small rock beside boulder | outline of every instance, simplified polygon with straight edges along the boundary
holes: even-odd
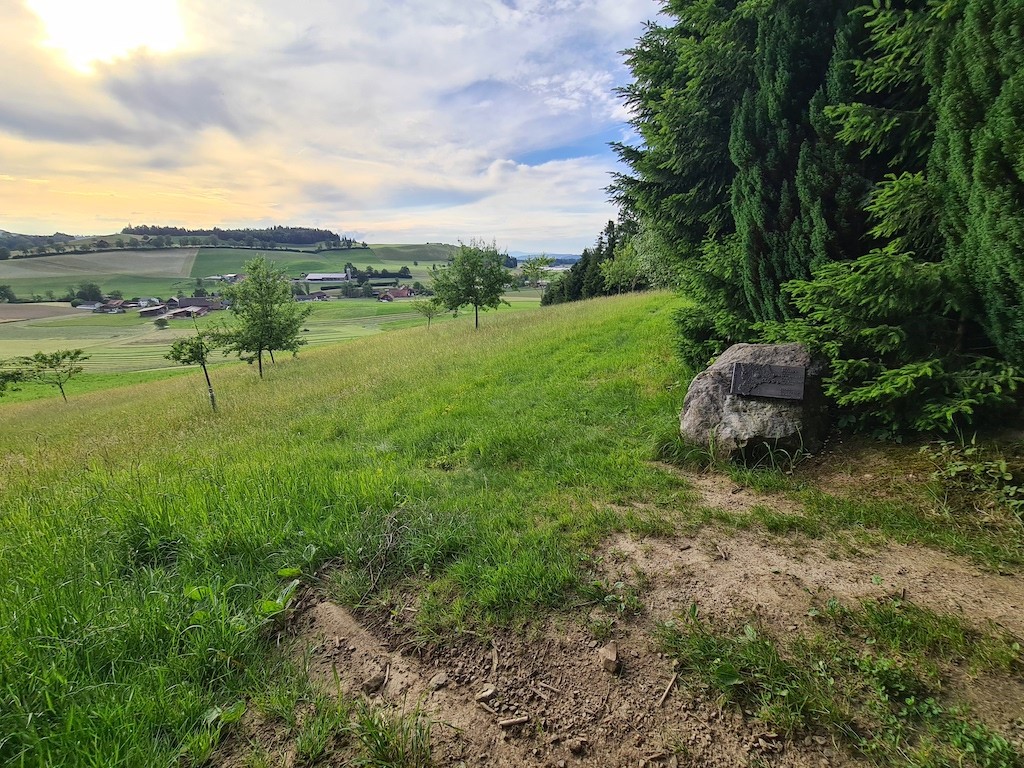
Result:
[[[681,434],[688,442],[707,448],[719,458],[735,458],[770,449],[785,451],[791,455],[802,450],[813,454],[822,448],[828,427],[828,411],[822,388],[822,378],[827,370],[824,362],[813,358],[802,344],[737,344],[726,350],[713,365],[695,377],[688,390],[680,417]],[[730,394],[734,363],[801,367],[805,369],[804,393],[802,400],[793,400]]]

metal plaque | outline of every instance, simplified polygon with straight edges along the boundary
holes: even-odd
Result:
[[[752,397],[759,397],[798,400],[802,400],[804,396],[805,367],[800,366],[786,366],[745,363],[733,363],[730,394]]]

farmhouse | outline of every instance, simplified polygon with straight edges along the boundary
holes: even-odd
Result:
[[[349,277],[347,273],[309,273],[303,280],[307,282],[345,282],[349,280]]]
[[[396,299],[413,297],[415,294],[412,289],[405,286],[392,288],[381,294],[379,301],[389,302]]]
[[[216,310],[222,310],[226,307],[224,303],[220,298],[214,297],[186,297],[179,300],[179,306],[200,307],[204,307],[211,311]]]
[[[169,320],[195,318],[204,316],[208,314],[210,310],[206,307],[186,306],[170,310],[159,316]]]
[[[300,294],[295,296],[295,300],[299,302],[322,301],[326,301],[329,299],[329,295],[321,290],[310,294]]]
[[[222,299],[215,297],[193,297],[172,297],[167,300],[166,307],[171,310],[180,308],[191,307],[202,307],[209,311],[216,310],[223,310],[226,306]]]
[[[139,312],[139,317],[156,317],[164,314],[167,310],[166,305],[158,304],[158,305],[143,307]]]

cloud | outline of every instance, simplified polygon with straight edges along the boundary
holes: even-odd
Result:
[[[604,194],[615,159],[602,144],[623,135],[625,113],[612,91],[629,77],[617,52],[633,43],[658,8],[652,0],[402,0],[395,2],[321,0],[246,2],[242,0],[179,0],[187,46],[169,54],[142,52],[96,65],[89,75],[71,69],[41,43],[45,30],[18,0],[0,0],[0,167],[14,179],[45,179],[34,194],[20,195],[17,182],[0,183],[0,227],[96,231],[125,220],[187,224],[311,223],[379,241],[496,238],[510,248],[577,250],[590,243],[613,211]]]

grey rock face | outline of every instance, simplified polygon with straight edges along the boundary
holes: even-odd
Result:
[[[696,376],[688,389],[680,419],[681,433],[688,441],[711,449],[722,459],[770,447],[792,453],[800,449],[814,453],[822,447],[828,426],[827,407],[822,391],[821,380],[826,368],[821,362],[812,359],[805,347],[799,344],[737,344],[725,351],[712,366]],[[805,367],[804,400],[789,400],[731,395],[730,391],[733,363],[743,363]]]

